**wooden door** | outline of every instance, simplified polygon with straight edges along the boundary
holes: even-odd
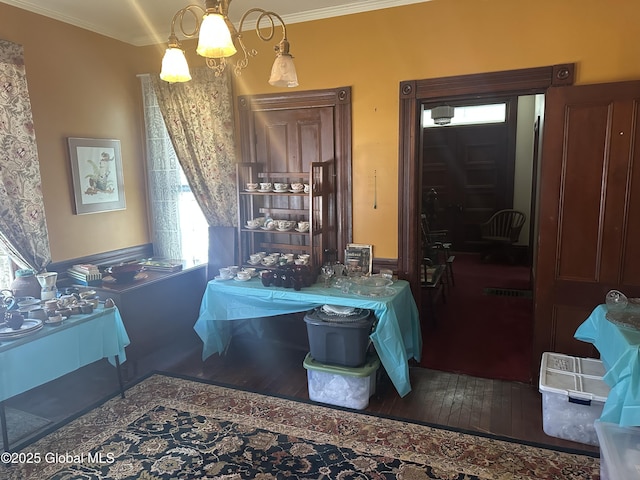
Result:
[[[515,129],[507,123],[470,126],[454,126],[430,128],[423,129],[422,157],[422,181],[423,211],[427,194],[431,188],[437,190],[440,209],[440,225],[435,228],[448,228],[455,250],[460,251],[476,251],[480,244],[480,225],[498,210],[512,207],[513,197],[514,152],[512,147],[515,137]]]
[[[638,150],[640,82],[550,88],[547,93],[539,197],[539,240],[536,266],[535,305],[534,365],[538,365],[543,351],[552,351],[581,356],[592,356],[597,353],[590,345],[572,338],[576,329],[598,304],[604,303],[606,293],[611,289],[619,289],[630,297],[640,297],[640,256],[636,250],[640,242],[640,154]]]
[[[334,159],[334,134],[333,109],[328,107],[310,109],[302,108],[261,112],[254,117],[255,127],[256,156],[265,166],[265,171],[272,172],[309,172],[312,163]]]
[[[334,218],[326,221],[337,226],[337,238],[332,243],[339,255],[352,239],[351,183],[351,107],[349,86],[336,89],[295,92],[270,95],[244,96],[239,97],[240,126],[243,162],[262,162],[267,172],[310,172],[312,163],[334,160],[335,169],[331,185],[335,186],[335,195],[327,209]],[[282,209],[287,205],[273,205]],[[293,200],[282,199],[277,201],[288,202]]]

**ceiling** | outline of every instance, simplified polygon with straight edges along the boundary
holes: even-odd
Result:
[[[52,18],[137,46],[165,43],[169,37],[171,20],[176,12],[190,3],[204,4],[204,0],[16,0],[0,0],[0,2]],[[243,13],[250,8],[258,7],[278,13],[287,24],[295,23],[423,2],[430,0],[271,0],[233,0],[229,8],[229,18],[237,26]],[[258,14],[252,14],[247,20],[245,29],[254,28]]]

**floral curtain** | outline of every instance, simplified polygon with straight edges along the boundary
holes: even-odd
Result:
[[[210,226],[226,227],[237,225],[237,202],[235,184],[235,145],[232,89],[229,74],[216,77],[213,71],[206,67],[192,70],[192,81],[184,83],[169,84],[161,80],[156,76],[152,76],[153,85],[164,120],[180,163],[191,188]]]
[[[151,224],[154,252],[155,256],[173,259],[183,258],[180,232],[179,201],[181,186],[181,175],[180,168],[176,154],[167,131],[153,87],[150,75],[141,75],[146,133],[148,192],[152,219]]]
[[[44,270],[51,261],[49,242],[43,202],[38,156],[22,46],[5,40],[0,40],[0,242],[15,262],[23,268],[29,267],[38,272]]]

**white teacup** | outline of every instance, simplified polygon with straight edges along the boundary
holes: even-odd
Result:
[[[245,267],[240,273],[244,272],[249,274],[250,276],[254,276],[255,272],[256,272],[256,268],[249,267]]]
[[[292,182],[291,187],[292,190],[297,192],[305,190],[304,189],[304,184],[302,183],[293,183]]]
[[[230,266],[228,267],[231,272],[232,276],[236,275],[240,270],[240,267],[235,265],[234,266]]]
[[[224,267],[219,269],[220,274],[220,278],[225,279],[227,279],[232,278],[233,274],[231,270],[227,267]]]
[[[251,274],[249,272],[243,271],[238,271],[236,275],[237,278],[241,280],[247,280],[251,278]]]
[[[298,230],[303,231],[305,231],[309,230],[310,226],[310,223],[307,221],[301,221],[299,222],[298,223]]]
[[[280,230],[287,230],[291,228],[292,224],[292,222],[288,220],[277,220],[277,228]]]
[[[276,263],[277,259],[276,257],[269,256],[262,258],[261,262],[263,265],[268,266],[274,265]]]
[[[304,186],[303,191],[304,189],[304,193],[309,193],[310,189],[310,188],[309,184],[306,184],[305,182]]]
[[[276,191],[287,191],[289,187],[289,184],[285,183],[274,183],[274,187]]]
[[[251,220],[247,220],[247,227],[251,229],[255,229],[259,227],[261,225],[259,220],[253,219]]]
[[[252,264],[256,264],[260,262],[260,261],[263,257],[259,254],[251,254],[250,257],[250,261]]]
[[[257,189],[259,185],[258,183],[246,183],[246,190],[251,191],[252,191]]]
[[[272,183],[268,182],[263,182],[265,183],[260,183],[260,189],[264,191],[272,190]]]

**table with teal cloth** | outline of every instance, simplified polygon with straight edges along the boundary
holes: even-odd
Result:
[[[640,426],[640,331],[633,329],[619,326],[606,319],[607,305],[599,305],[578,328],[573,336],[577,339],[593,344],[599,352],[606,371],[604,380],[610,388],[610,392],[604,405],[600,420],[625,426]]]
[[[120,363],[126,361],[125,348],[129,343],[129,339],[117,307],[107,308],[100,306],[91,314],[71,316],[58,326],[47,325],[32,334],[13,340],[0,339],[0,402],[62,376],[84,366],[107,357],[112,364],[116,365],[116,354]]]
[[[374,310],[378,322],[370,337],[382,364],[400,396],[404,396],[411,391],[408,362],[412,358],[420,361],[422,342],[419,313],[407,281],[395,281],[392,287],[396,293],[387,297],[364,297],[342,292],[338,288],[324,287],[318,283],[299,291],[280,287],[264,287],[258,278],[245,282],[212,280],[208,284],[202,300],[199,317],[194,328],[203,342],[203,360],[215,353],[224,353],[230,341],[232,333],[231,320],[258,318],[306,311],[327,304]]]

